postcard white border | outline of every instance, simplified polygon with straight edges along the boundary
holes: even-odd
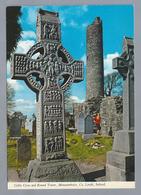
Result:
[[[32,183],[26,182],[8,182],[8,189],[15,190],[13,189],[18,190],[35,189],[55,189],[120,189],[134,189],[135,187],[135,182],[30,182]]]
[[[141,27],[140,23],[141,19],[141,0],[39,0],[41,1],[35,0],[4,0],[0,0],[0,19],[1,17],[0,24],[1,28],[0,33],[0,57],[1,61],[0,70],[0,81],[1,85],[0,90],[0,122],[1,126],[0,135],[0,194],[5,195],[25,195],[25,193],[28,195],[36,195],[38,194],[43,195],[48,193],[53,195],[57,194],[58,195],[70,195],[74,194],[81,195],[87,194],[87,195],[91,194],[95,194],[102,195],[100,194],[109,195],[120,195],[118,194],[131,195],[129,194],[137,195],[141,194],[141,155],[140,151],[141,135],[140,123],[141,111],[141,92],[140,88],[141,78],[140,73],[141,75],[141,67],[140,65],[141,61],[141,57],[140,53],[141,49]],[[135,188],[131,189],[130,187],[116,190],[112,188],[108,189],[103,189],[99,188],[94,190],[92,189],[79,189],[79,191],[74,189],[70,190],[64,190],[64,188],[59,190],[53,189],[47,190],[49,189],[43,190],[27,190],[27,191],[19,189],[15,190],[16,189],[10,190],[8,189],[7,176],[7,165],[6,134],[6,130],[5,132],[6,126],[6,59],[6,30],[5,25],[6,27],[6,6],[30,5],[34,6],[35,5],[83,5],[81,4],[108,5],[112,5],[135,4],[135,64],[137,65],[135,68],[135,76],[136,74],[135,81],[135,132],[136,146],[135,144],[136,150],[136,165],[135,178],[136,176],[135,183],[136,183]],[[120,182],[120,185],[123,185],[124,182]],[[108,182],[111,184],[114,182]]]

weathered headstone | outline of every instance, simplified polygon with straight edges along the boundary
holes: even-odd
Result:
[[[36,137],[36,117],[34,117],[32,121],[32,136],[35,137]]]
[[[78,125],[77,128],[78,126],[78,131],[76,132],[83,134],[84,132],[84,114],[82,112],[79,114],[78,121]]]
[[[26,136],[22,136],[19,140],[18,138],[17,145],[17,160],[22,161],[26,161],[31,160],[31,143],[30,139]]]
[[[108,182],[109,181],[133,181],[134,179],[134,50],[133,39],[132,39],[125,37],[124,40],[123,48],[123,52],[121,56],[113,60],[113,68],[117,69],[119,73],[123,76],[124,83],[123,92],[123,130],[120,130],[115,133],[115,136],[113,146],[113,150],[109,152],[108,151],[107,158],[106,173]]]
[[[12,117],[10,121],[10,127],[9,125],[10,131],[10,137],[20,137],[21,135],[21,129],[22,121],[20,117],[18,117],[20,116],[16,114],[16,111],[12,116]]]
[[[94,135],[94,126],[92,118],[90,115],[86,115],[84,119],[84,132],[82,136],[83,139],[88,139]]]
[[[27,175],[28,175],[28,181],[79,181],[84,180],[79,170],[73,161],[69,160],[66,156],[65,141],[64,109],[64,91],[68,88],[70,84],[74,82],[78,82],[83,80],[83,62],[74,60],[62,45],[61,42],[61,34],[60,27],[59,14],[57,13],[47,11],[39,10],[37,18],[37,39],[39,42],[34,45],[27,53],[26,55],[20,54],[15,54],[13,58],[12,72],[13,72],[12,79],[21,79],[25,80],[29,88],[34,91],[37,95],[37,159],[29,163]]]
[[[94,131],[93,127],[94,128],[92,117],[89,115],[88,114],[85,118],[85,123],[84,121],[85,125],[85,134],[93,134],[94,133],[93,129]]]

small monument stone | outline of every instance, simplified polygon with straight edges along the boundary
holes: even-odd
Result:
[[[36,117],[37,116],[33,115],[32,126],[32,136],[36,138]]]
[[[17,160],[26,161],[31,160],[31,143],[30,139],[26,136],[22,136],[17,142]]]
[[[88,114],[85,118],[85,134],[92,134],[93,132],[93,124],[92,117],[89,115]]]
[[[18,117],[20,116],[16,114],[16,111],[12,116],[12,117],[10,121],[10,127],[9,125],[10,131],[10,137],[20,137],[21,135],[21,129],[22,121],[20,117]]]
[[[78,131],[77,130],[78,134],[81,133],[79,134],[84,134],[84,130],[85,132],[84,127],[85,127],[84,124],[84,114],[82,112],[79,114],[78,121],[78,127],[77,125]]]

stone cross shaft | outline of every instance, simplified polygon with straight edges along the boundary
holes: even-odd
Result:
[[[124,39],[123,48],[123,52],[120,57],[113,59],[113,68],[118,70],[118,71],[122,76],[124,81],[123,92],[123,130],[134,130],[134,50],[133,39],[132,39],[125,37]]]
[[[11,69],[12,67],[12,79],[24,80],[30,89],[36,93],[37,99],[37,159],[41,160],[50,160],[61,159],[66,156],[65,147],[65,136],[64,113],[64,91],[69,87],[72,82],[78,82],[83,80],[83,62],[74,60],[62,45],[60,39],[61,39],[60,24],[59,18],[57,13],[39,10],[37,18],[37,36],[38,42],[25,54],[14,54]]]

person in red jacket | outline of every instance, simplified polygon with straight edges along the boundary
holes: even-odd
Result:
[[[100,114],[98,113],[95,115],[94,115],[93,119],[95,124],[97,128],[97,134],[100,134],[101,126],[100,127],[101,119]]]

